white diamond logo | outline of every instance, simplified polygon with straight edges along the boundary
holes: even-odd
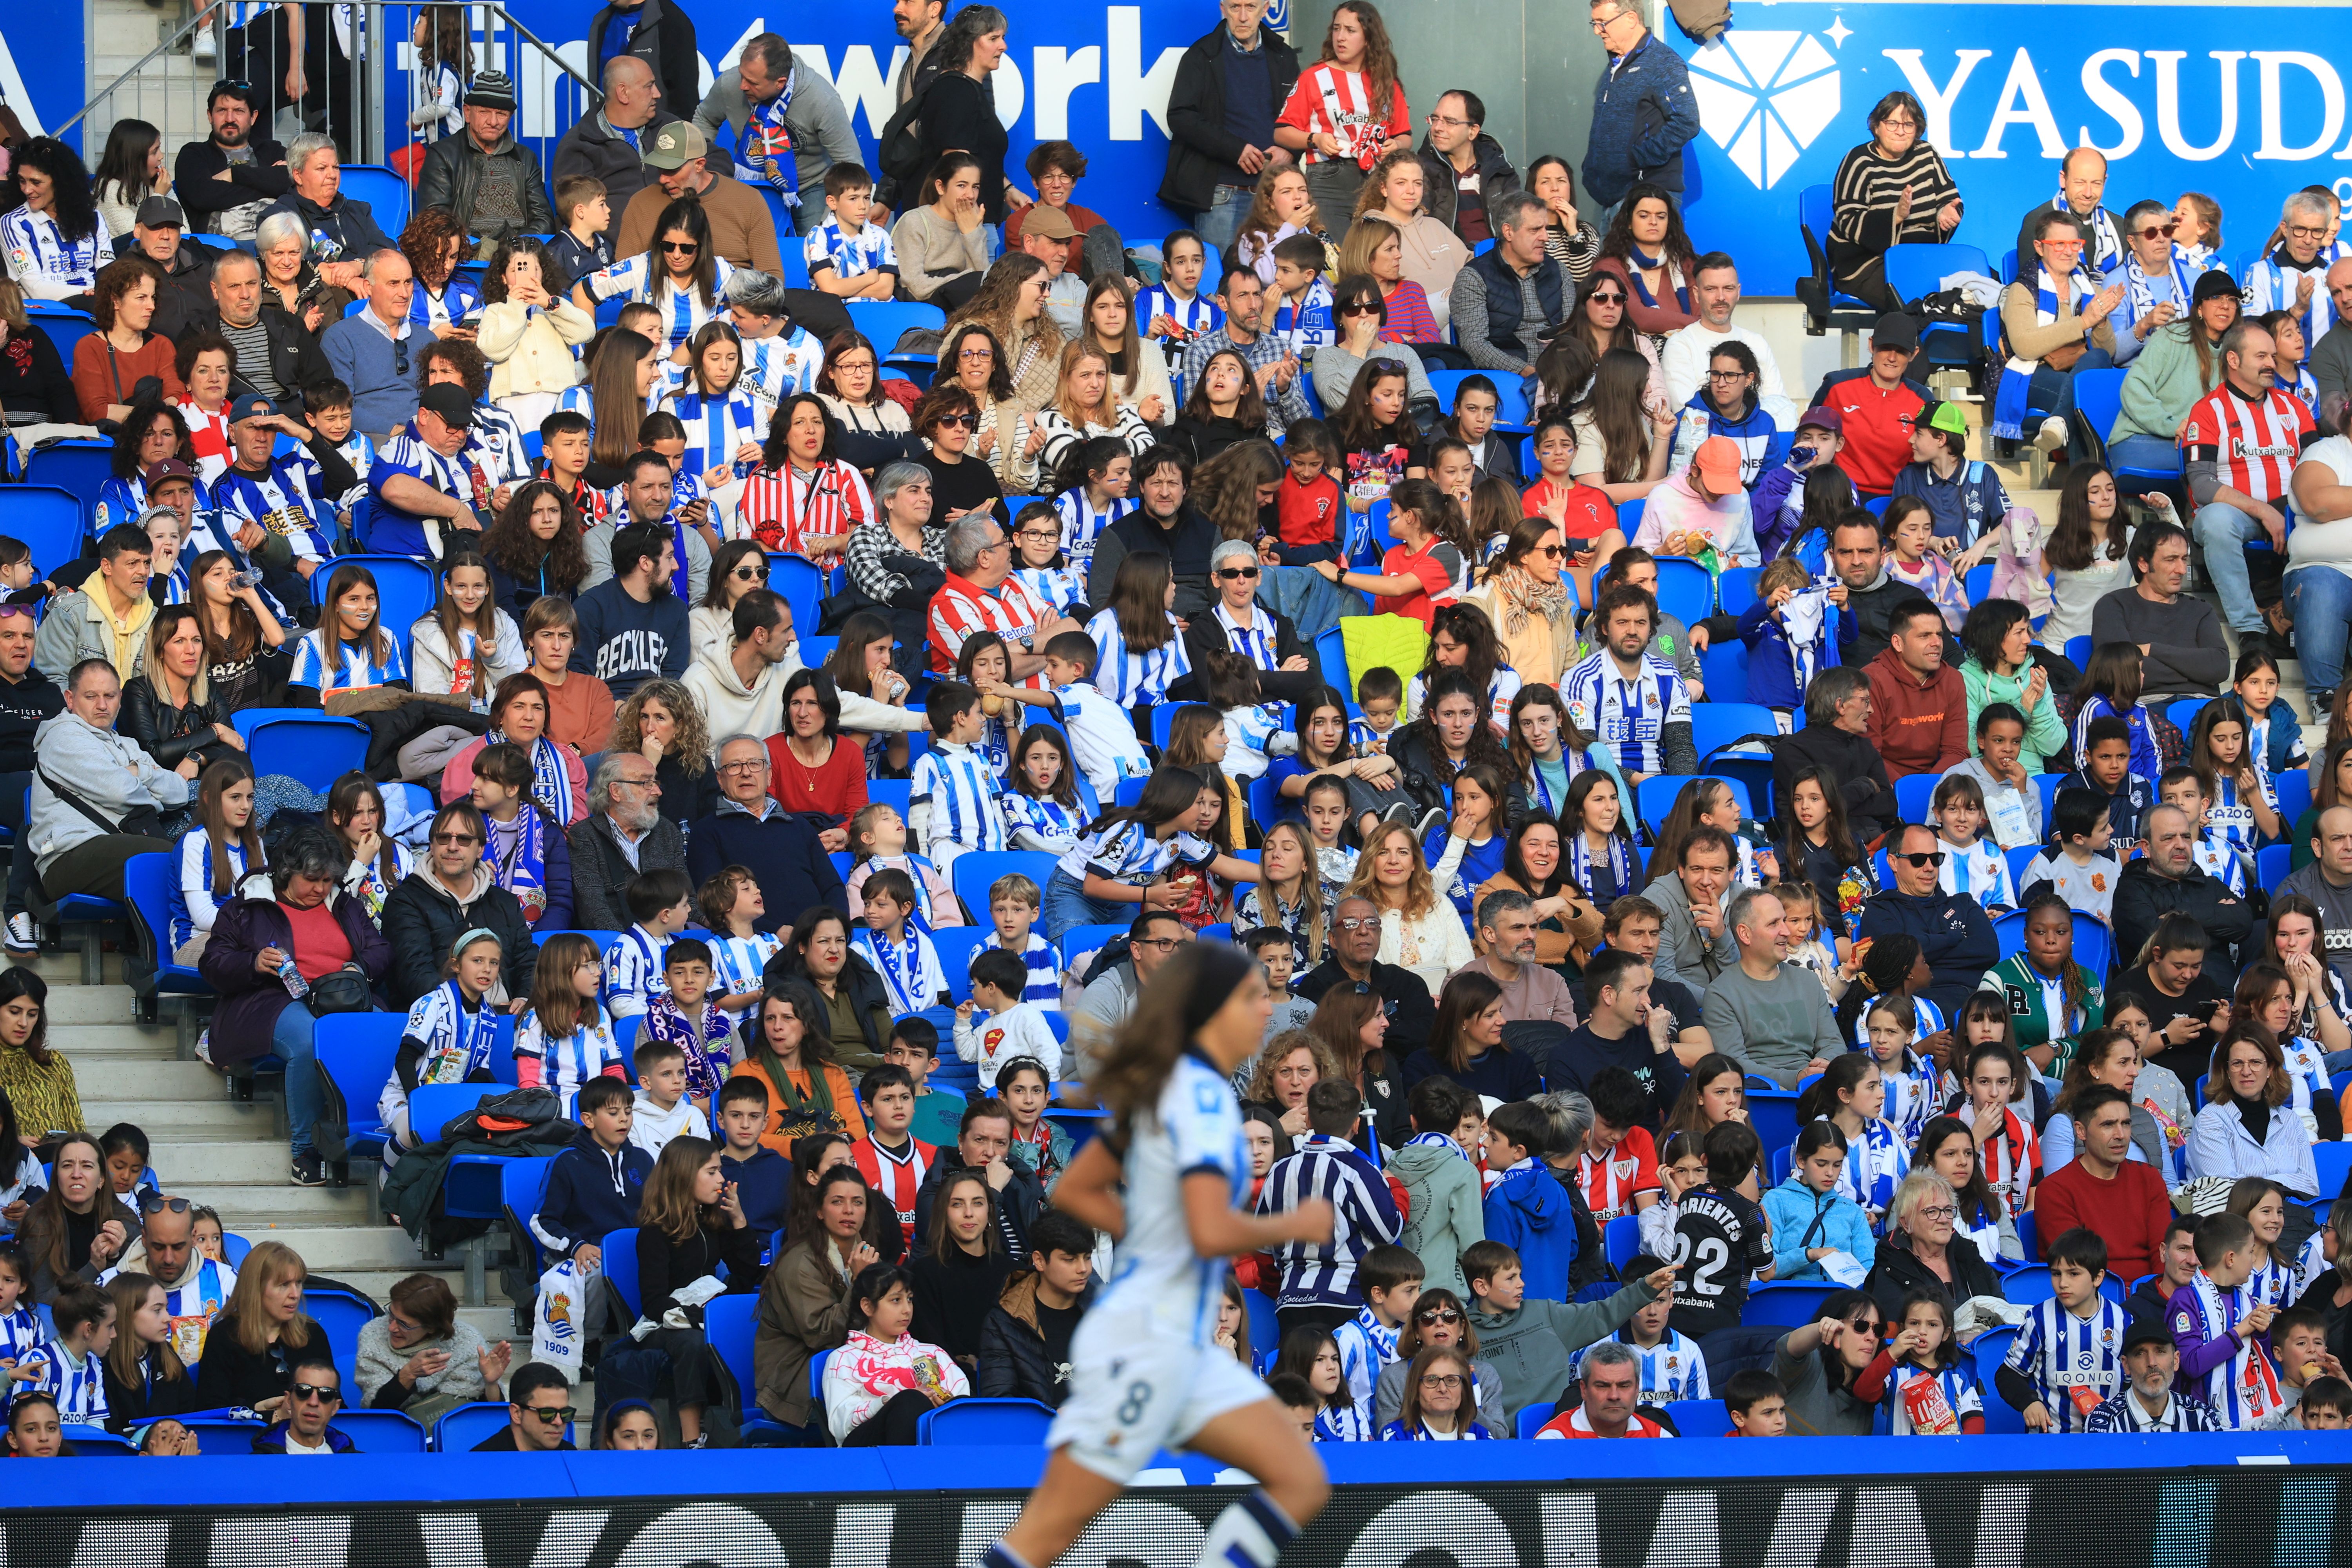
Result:
[[[1770,189],[1836,117],[1840,108],[1840,79],[1835,60],[1813,36],[1796,32],[1749,32],[1733,29],[1695,53],[1687,63],[1703,128],[1742,174],[1759,189]]]

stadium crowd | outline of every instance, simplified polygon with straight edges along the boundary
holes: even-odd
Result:
[[[1886,282],[1889,248],[1952,236],[1965,205],[1908,93],[1887,94],[1839,169],[1826,254],[1838,287],[1880,309],[1866,363],[1801,395],[1740,307],[1734,237],[1685,231],[1681,169],[1698,121],[1680,59],[1622,0],[1591,0],[1609,64],[1583,167],[1500,148],[1466,89],[1411,109],[1378,11],[1343,0],[1310,62],[1235,0],[1175,72],[1164,200],[1194,224],[1142,245],[1076,202],[1086,151],[1047,141],[1015,176],[991,94],[1006,16],[898,0],[909,56],[874,169],[823,74],[761,33],[697,106],[670,96],[691,26],[601,49],[604,106],[565,135],[548,174],[512,136],[513,84],[470,61],[457,7],[420,19],[415,211],[396,237],[344,194],[331,135],[270,139],[270,94],[225,80],[167,179],[153,128],[118,121],[94,174],[55,140],[9,149],[0,393],[12,424],[83,426],[112,445],[89,535],[69,560],[0,540],[0,820],[13,828],[6,946],[25,955],[70,895],[125,900],[134,856],[170,858],[149,957],[195,970],[217,995],[205,1059],[283,1064],[293,1184],[335,1183],[351,1131],[381,1121],[387,1203],[432,1205],[447,1139],[407,1114],[420,1089],[480,1082],[535,1094],[556,1152],[526,1243],[574,1289],[588,1339],[657,1357],[662,1409],[600,1384],[583,1442],[910,1444],[929,1411],[965,1396],[1056,1403],[1107,1242],[1051,1204],[1089,1113],[1087,1067],[1181,942],[1234,940],[1276,981],[1263,1051],[1239,1073],[1259,1209],[1331,1199],[1335,1241],[1236,1260],[1214,1331],[1318,1440],[2341,1427],[2352,1415],[2352,1208],[2336,1200],[2352,1043],[2351,531],[2352,256],[2326,186],[2293,193],[2244,278],[2228,272],[2212,198],[2109,191],[2095,151],[2069,154],[2055,199],[2025,215],[1979,393],[1931,395],[1917,311]],[[405,1279],[347,1352],[303,1309],[303,1259],[167,1191],[137,1126],[89,1132],[37,975],[0,972],[0,1347],[14,1454],[57,1455],[88,1425],[180,1454],[194,1411],[254,1412],[257,1452],[349,1452],[337,1412],[509,1403],[490,1448],[569,1447],[572,1380],[464,1324],[437,1278]],[[238,713],[309,708],[365,726],[367,763],[317,792],[249,751]],[[404,1014],[390,1077],[352,1093],[319,1060],[321,1017]],[[2061,465],[2049,527],[1969,453],[1972,428]],[[705,1331],[723,1295],[756,1298],[748,1379]],[[62,362],[27,300],[83,307],[96,326]],[[2076,378],[2121,369],[2121,416],[2092,429]],[[2293,658],[2327,741],[2314,759],[2279,680]]]

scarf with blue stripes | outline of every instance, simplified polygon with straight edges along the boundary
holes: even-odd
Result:
[[[2022,424],[2029,408],[2028,392],[2038,361],[2023,358],[2012,353],[2001,377],[1998,390],[1991,429],[1994,437],[2017,440],[2024,435]],[[2055,286],[2045,268],[2037,273],[2036,321],[2043,325],[2054,324],[2061,309]],[[2077,314],[2097,291],[2088,274],[2079,266],[2067,280]]]

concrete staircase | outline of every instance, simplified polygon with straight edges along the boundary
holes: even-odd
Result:
[[[79,130],[92,165],[115,121],[139,118],[155,126],[163,132],[164,166],[169,170],[180,146],[208,132],[203,97],[216,75],[215,62],[194,60],[185,38],[173,49],[150,62],[115,91],[97,100]],[[92,0],[89,93],[97,97],[183,26],[190,13],[179,0],[154,5],[144,0]]]
[[[146,1028],[134,1022],[131,990],[120,983],[82,986],[78,957],[45,953],[33,965],[50,983],[48,1042],[73,1064],[88,1127],[96,1131],[125,1121],[142,1128],[152,1144],[152,1163],[166,1192],[216,1209],[226,1229],[252,1242],[280,1240],[302,1257],[312,1274],[338,1279],[383,1304],[394,1283],[420,1269],[446,1273],[452,1291],[464,1299],[459,1257],[426,1261],[405,1232],[388,1221],[372,1224],[366,1186],[305,1188],[291,1186],[282,1101],[268,1079],[251,1104],[232,1100],[223,1075],[203,1062],[176,1060],[173,1030]],[[461,1315],[492,1342],[513,1338],[511,1312],[492,1281],[490,1305],[460,1308]],[[120,960],[109,953],[105,977],[120,982]]]

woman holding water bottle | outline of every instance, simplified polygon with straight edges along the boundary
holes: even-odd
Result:
[[[289,833],[270,865],[273,898],[238,898],[221,907],[198,968],[221,995],[211,1029],[210,1060],[221,1068],[274,1054],[284,1061],[293,1184],[321,1186],[328,1179],[313,1141],[313,1126],[323,1106],[313,1038],[320,1011],[367,1010],[382,1005],[380,991],[391,970],[392,948],[360,900],[341,890],[341,877],[347,857],[327,828],[304,825]],[[349,1007],[355,986],[343,974],[354,974],[365,988],[359,1008]]]

